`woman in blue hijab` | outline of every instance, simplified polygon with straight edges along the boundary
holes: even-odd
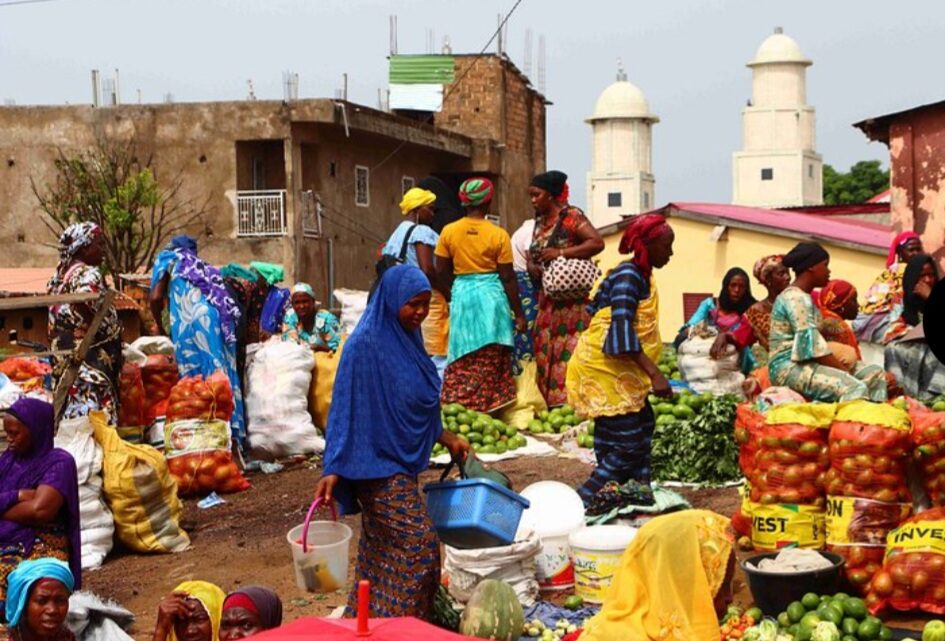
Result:
[[[359,547],[355,586],[349,597],[347,614],[354,616],[357,604],[356,582],[369,579],[372,586],[372,616],[389,617],[412,616],[428,619],[440,576],[439,543],[419,492],[418,475],[427,468],[432,447],[437,441],[447,447],[454,459],[463,460],[469,451],[468,443],[442,428],[439,399],[440,381],[436,369],[425,348],[419,327],[428,314],[432,287],[421,269],[402,264],[386,270],[357,327],[346,342],[338,368],[326,433],[327,439],[323,475],[316,488],[316,497],[338,500],[346,514],[362,511],[362,531]]]
[[[74,637],[65,624],[69,608],[69,597],[76,587],[76,581],[68,565],[59,560],[51,558],[39,558],[22,562],[9,576],[8,596],[4,610],[11,641],[74,641]]]

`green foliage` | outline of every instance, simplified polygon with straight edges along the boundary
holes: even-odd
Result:
[[[845,173],[837,172],[831,165],[825,165],[823,171],[823,185],[824,203],[828,205],[864,203],[876,195],[889,188],[889,170],[882,170],[880,161],[876,160],[860,161],[853,165],[849,171]]]

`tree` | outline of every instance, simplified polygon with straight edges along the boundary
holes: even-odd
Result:
[[[116,286],[121,286],[113,276],[123,273],[132,273],[152,264],[155,256],[171,237],[204,217],[208,212],[209,198],[202,202],[181,197],[184,182],[180,172],[164,186],[160,184],[152,167],[152,156],[142,162],[138,157],[136,140],[116,141],[100,137],[92,149],[72,154],[59,150],[55,164],[56,174],[53,181],[42,190],[31,177],[32,190],[46,216],[44,223],[58,237],[67,226],[76,222],[93,221],[103,229],[104,243],[103,272],[112,275]]]
[[[831,165],[825,165],[823,171],[823,187],[824,203],[828,205],[864,203],[876,195],[889,188],[889,170],[881,170],[881,164],[878,160],[856,162],[847,173],[837,172]]]

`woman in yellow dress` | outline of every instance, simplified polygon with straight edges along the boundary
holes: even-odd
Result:
[[[649,485],[650,478],[651,442],[656,420],[647,399],[649,392],[668,398],[672,393],[669,383],[657,367],[662,345],[658,324],[658,295],[651,277],[653,269],[665,266],[673,255],[674,232],[662,215],[650,214],[634,218],[625,231],[619,249],[622,254],[633,253],[633,257],[614,268],[601,283],[588,311],[592,318],[590,326],[581,336],[568,368],[566,383],[569,401],[579,415],[594,418],[597,465],[591,476],[578,491],[585,504],[608,482],[614,481],[621,485],[631,479]]]

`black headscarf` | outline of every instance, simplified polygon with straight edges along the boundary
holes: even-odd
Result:
[[[757,301],[753,296],[750,287],[750,280],[748,274],[742,269],[738,267],[732,267],[725,275],[723,279],[721,291],[718,297],[720,308],[725,311],[742,314]],[[742,299],[736,302],[730,298],[728,290],[729,285],[736,276],[740,276],[745,280],[746,286]]]
[[[434,211],[434,218],[430,227],[439,234],[447,224],[457,221],[465,216],[465,212],[458,197],[456,189],[452,189],[442,180],[434,176],[430,176],[420,180],[417,186],[432,192],[436,195],[436,200],[433,205]]]
[[[829,259],[829,254],[822,246],[817,243],[808,241],[799,243],[784,256],[783,265],[793,270],[797,276],[818,264]]]
[[[546,191],[556,198],[560,196],[566,184],[568,178],[566,174],[557,170],[550,171],[536,175],[531,182],[531,186],[537,187]]]
[[[922,267],[930,263],[937,281],[939,277],[935,261],[929,254],[918,254],[908,261],[903,277],[903,307],[902,318],[911,326],[917,326],[921,320],[920,316],[924,311],[926,301],[912,292],[921,278]]]

